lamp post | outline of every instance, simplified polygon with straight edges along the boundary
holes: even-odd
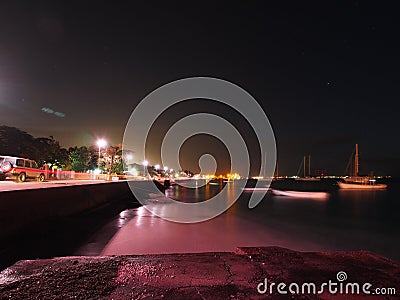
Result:
[[[144,178],[146,175],[146,168],[148,165],[149,164],[147,160],[145,160],[141,163],[143,164]]]
[[[98,150],[99,148],[98,161],[98,168],[100,172],[100,162],[101,152],[100,152],[102,147],[105,147],[107,143],[104,139],[99,139],[97,142]]]

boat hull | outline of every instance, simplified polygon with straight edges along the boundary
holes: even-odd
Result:
[[[386,189],[388,185],[384,184],[370,184],[352,183],[345,183],[339,182],[338,185],[340,189],[360,189],[364,190],[381,189]]]

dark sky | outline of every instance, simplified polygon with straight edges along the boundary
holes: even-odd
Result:
[[[279,6],[270,1],[247,1],[216,3],[203,1],[180,3],[173,2],[138,4],[134,2],[62,1],[0,1],[0,125],[16,126],[35,136],[54,136],[64,146],[92,144],[100,136],[115,144],[121,143],[125,125],[136,104],[151,91],[171,81],[192,76],[210,76],[227,80],[247,90],[258,100],[270,119],[276,135],[280,173],[295,174],[304,154],[312,154],[312,169],[325,169],[329,173],[343,174],[355,143],[360,143],[361,171],[400,175],[400,142],[398,138],[398,117],[400,50],[398,8],[385,2],[351,1],[280,2]],[[46,107],[66,115],[61,117],[41,111]]]

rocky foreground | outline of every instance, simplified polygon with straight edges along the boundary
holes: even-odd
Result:
[[[276,247],[238,248],[235,253],[210,253],[126,256],[88,257],[70,257],[39,260],[21,261],[0,273],[0,299],[289,299],[397,299],[400,292],[400,264],[396,262],[366,251],[347,252],[298,252]],[[360,295],[350,294],[352,290],[351,286],[346,294],[346,283],[357,283],[360,288]],[[302,283],[312,283],[316,285],[316,292],[309,286]],[[278,283],[284,283],[280,290],[288,294],[281,294],[278,290]],[[377,289],[387,295],[376,295]],[[363,287],[370,295],[363,293]],[[300,289],[296,295],[296,285]],[[342,282],[342,293],[339,289]],[[335,287],[337,291],[333,294]]]

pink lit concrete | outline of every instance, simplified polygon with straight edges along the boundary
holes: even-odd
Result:
[[[169,253],[181,253],[223,251],[234,251],[237,246],[258,246],[277,245],[288,248],[306,251],[320,251],[325,249],[320,245],[297,238],[278,230],[262,227],[248,219],[236,215],[232,215],[228,212],[208,221],[191,224],[183,224],[166,221],[154,215],[143,207],[137,209],[138,216],[129,222],[119,230],[103,251],[104,255],[154,254]]]
[[[10,180],[0,181],[0,192],[12,191],[25,190],[37,189],[52,188],[62,187],[66,186],[87,185],[96,184],[107,183],[107,181],[101,180],[58,180],[42,182],[30,181],[20,183]]]
[[[395,287],[398,293],[400,264],[369,252],[298,252],[276,247],[267,248],[239,248],[236,253],[220,252],[196,254],[157,255],[100,257],[80,257],[58,258],[49,260],[21,261],[0,273],[0,299],[179,299],[342,299],[398,299],[396,295],[381,296],[373,295],[329,294],[326,288],[322,294],[280,295],[276,290],[271,294],[260,294],[256,287],[267,279],[271,283],[295,283],[299,284],[312,282],[318,286],[331,280],[338,283],[337,272],[346,272],[347,278],[345,282],[370,283],[373,289]]]

